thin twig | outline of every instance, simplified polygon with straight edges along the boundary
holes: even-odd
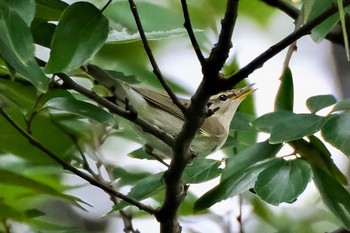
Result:
[[[288,50],[286,54],[282,70],[281,78],[284,75],[285,71],[289,65],[290,62],[293,54],[297,49],[297,41],[294,41],[288,48]],[[302,24],[302,20],[301,17],[296,18],[295,27],[294,31],[295,31],[300,28]]]
[[[26,139],[27,139],[29,143],[43,152],[59,164],[66,170],[71,172],[93,185],[100,188],[106,192],[123,200],[137,207],[141,210],[143,210],[152,215],[155,213],[155,210],[151,207],[129,197],[128,196],[116,191],[110,187],[96,180],[92,177],[81,171],[70,164],[63,160],[57,155],[42,145],[39,141],[29,134],[20,126],[0,107],[0,113],[5,119],[9,123]]]
[[[102,13],[108,6],[109,6],[112,1],[113,0],[109,0],[101,10]]]
[[[38,112],[37,108],[41,99],[44,95],[42,92],[38,97],[35,103],[34,102],[34,106],[33,109],[29,115],[30,116],[25,117],[25,122],[27,126],[27,132],[30,134],[32,134],[32,123],[34,118]]]
[[[291,44],[295,41],[304,36],[309,34],[313,28],[325,21],[329,17],[338,11],[337,5],[333,4],[330,8],[312,20],[305,24],[300,28],[287,36],[279,42],[272,46],[253,60],[248,64],[232,75],[226,79],[221,79],[213,89],[213,92],[216,93],[229,89],[247,77],[256,70],[264,65],[264,63],[280,52]],[[350,0],[344,0],[344,7],[350,5]]]
[[[296,8],[289,4],[283,1],[279,0],[260,0],[273,7],[279,8],[278,9],[285,13],[292,18],[296,20],[299,16],[300,15],[300,11]],[[337,44],[344,46],[343,33],[340,27],[335,27],[332,31],[327,34],[325,38],[331,42]]]
[[[181,0],[182,8],[183,13],[185,22],[184,21],[184,26],[187,31],[188,34],[194,50],[201,65],[203,66],[206,60],[203,55],[201,51],[200,47],[195,36],[191,22],[187,4],[187,1],[185,0]]]
[[[232,46],[232,36],[234,28],[238,14],[238,4],[239,0],[228,0],[227,2],[226,9],[224,17],[221,22],[222,27],[219,36],[218,42],[214,46],[207,60],[207,64],[203,67],[204,73],[204,77],[212,78],[215,77],[222,68],[229,55],[229,52]]]
[[[137,8],[133,0],[129,0],[129,2],[130,8],[132,12],[139,32],[145,51],[148,57],[153,69],[153,73],[154,73],[165,90],[174,103],[182,112],[186,112],[186,107],[180,102],[171,88],[166,82],[161,72],[155,59],[152,51],[150,47],[141,22],[138,12]]]
[[[300,13],[298,9],[294,7],[290,4],[284,1],[280,0],[260,0],[270,6],[277,8],[289,16],[294,19],[297,19]]]

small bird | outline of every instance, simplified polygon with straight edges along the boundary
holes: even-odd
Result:
[[[166,93],[135,86],[114,78],[105,72],[101,73],[101,70],[96,70],[92,65],[88,72],[97,82],[112,91],[118,105],[125,107],[125,100],[127,100],[127,105],[133,107],[137,112],[137,116],[153,125],[163,131],[174,136],[179,133],[183,125],[185,119],[184,115],[177,105],[174,104],[170,97]],[[209,108],[212,114],[205,119],[191,144],[190,149],[198,156],[206,156],[222,147],[228,136],[230,123],[239,105],[248,95],[254,91],[250,89],[251,85],[238,89],[232,89],[212,96],[208,103]],[[161,158],[172,158],[172,151],[170,147],[154,136],[143,131],[140,127],[136,126],[136,131],[144,140],[149,152]],[[177,99],[186,106],[190,103],[190,100],[182,98]]]

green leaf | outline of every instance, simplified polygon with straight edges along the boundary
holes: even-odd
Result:
[[[128,194],[128,197],[130,197],[140,201],[149,197],[153,194],[159,192],[164,186],[162,179],[164,173],[162,172],[161,172],[156,174],[148,176],[145,178],[140,180],[131,190]],[[113,207],[113,211],[117,211],[129,205],[130,204],[124,201],[122,201]]]
[[[52,187],[25,176],[18,174],[8,170],[0,169],[0,183],[3,184],[17,186],[31,190],[39,194],[45,194],[60,198],[73,203],[77,204],[77,201],[82,201],[77,198],[73,196],[69,195],[67,195],[58,191]]]
[[[260,198],[268,203],[275,205],[278,205],[283,202],[291,202],[295,200],[305,189],[310,180],[312,175],[311,168],[308,163],[300,159],[290,160],[292,161],[285,161],[284,159],[280,159],[275,161],[272,165],[260,173],[255,184],[255,190],[257,194]]]
[[[350,54],[349,47],[348,34],[346,24],[345,18],[345,14],[344,10],[343,1],[341,0],[337,0],[337,3],[339,11],[340,21],[342,29],[342,30],[344,41],[345,48],[348,61],[350,61]]]
[[[236,155],[229,157],[227,160],[221,179],[226,179],[233,175],[242,171],[247,168],[264,160],[272,158],[278,153],[282,146],[281,144],[276,144],[272,145],[267,141],[257,143],[244,150],[240,153]]]
[[[347,111],[340,114],[335,114],[330,117],[330,118],[323,127],[321,132],[324,139],[338,149],[348,156],[350,156],[350,112]]]
[[[112,30],[109,32],[108,37],[106,41],[106,43],[111,44],[118,44],[129,43],[142,40],[139,33],[135,33],[131,34],[125,29],[124,29],[120,31],[116,30]],[[159,31],[145,32],[146,36],[148,40],[161,40],[179,37],[185,36],[188,34],[187,33],[186,29],[182,28],[175,28],[177,29],[173,29],[166,31]],[[194,29],[194,33],[202,32],[202,30]]]
[[[68,5],[68,4],[60,0],[52,0],[48,1],[46,0],[36,0],[36,11],[35,18],[39,19],[42,21],[58,21],[61,16],[62,13]]]
[[[326,118],[311,114],[295,114],[276,125],[271,131],[270,143],[282,143],[282,142],[295,140],[303,137],[311,135],[315,133],[320,130],[326,121]]]
[[[293,79],[291,71],[289,68],[286,68],[281,78],[281,83],[275,99],[275,111],[285,110],[286,111],[293,111],[294,94]]]
[[[256,179],[260,172],[270,165],[270,163],[274,161],[274,157],[281,148],[282,145],[272,145],[265,141],[266,142],[258,143],[244,150],[240,153],[230,158],[229,159],[222,175],[222,178],[219,184],[199,198],[194,205],[194,210],[199,211],[208,208],[216,203],[238,194],[247,190],[253,186]]]
[[[34,42],[39,45],[49,48],[50,47],[54,32],[56,28],[56,25],[51,23],[45,22],[44,22],[34,19],[30,27],[31,31],[33,35]]]
[[[16,11],[19,16],[21,17],[28,27],[29,27],[34,17],[35,11],[35,0],[15,0],[17,1],[9,0],[4,0],[9,6],[11,8],[15,11]]]
[[[52,43],[49,61],[46,65],[45,70],[49,73],[68,72],[83,65],[101,48],[107,37],[108,33],[108,20],[103,16],[101,11],[91,4],[86,2],[77,2],[66,8],[62,15],[55,32]]]
[[[210,180],[219,176],[221,171],[222,170],[218,167],[221,165],[221,161],[214,160],[197,157],[187,166],[184,172],[184,179],[186,183],[201,183]]]
[[[331,211],[342,223],[347,229],[350,229],[350,196],[349,192],[332,177],[321,169],[317,167],[312,167],[313,174],[314,176],[313,181],[314,179],[315,184],[319,191],[323,201],[325,204]]]
[[[348,183],[346,176],[341,172],[334,162],[331,154],[327,148],[322,141],[315,136],[313,135],[312,135],[308,137],[309,139],[309,145],[311,145],[317,149],[320,153],[320,158],[318,155],[314,154],[312,155],[314,160],[317,160],[317,163],[321,165],[320,167],[332,174],[334,178],[336,178],[338,182],[344,185],[347,185]],[[324,165],[321,164],[324,163]]]
[[[268,113],[258,118],[254,121],[251,124],[257,129],[264,132],[270,133],[273,128],[281,122],[285,121],[288,118],[295,113],[288,111],[276,111],[278,112],[274,112]]]
[[[330,106],[336,103],[336,100],[334,96],[332,95],[320,95],[316,96],[313,96],[307,99],[306,104],[311,113],[315,113],[322,109]]]
[[[343,100],[342,100],[337,103],[336,104],[332,110],[332,112],[347,110],[350,110],[350,99],[345,99]]]
[[[22,213],[16,209],[11,206],[4,203],[0,202],[0,221],[3,222],[9,219],[20,221],[23,220],[24,217]]]
[[[103,124],[114,126],[116,125],[116,122],[112,115],[101,108],[92,104],[74,99],[75,98],[69,98],[59,97],[50,100],[46,103],[44,107],[46,107],[50,109],[54,109],[67,112],[76,115],[94,120]]]
[[[45,92],[48,87],[49,79],[44,74],[39,66],[36,62],[34,56],[34,45],[32,39],[31,33],[28,27],[21,17],[18,15],[17,11],[13,10],[6,2],[2,1],[0,3],[0,28],[2,29],[2,33],[0,33],[0,55],[10,67],[20,74],[29,81],[41,92]]]
[[[168,31],[178,27],[183,24],[183,20],[182,15],[177,12],[174,8],[166,7],[152,1],[141,1],[137,3],[139,15],[142,20],[143,27],[145,32]],[[111,26],[114,28],[125,29],[132,33],[136,33],[138,31],[131,11],[130,10],[130,4],[126,1],[115,1],[107,7],[104,13],[111,21]]]
[[[280,143],[295,140],[307,136],[311,135],[315,133],[321,129],[327,120],[327,118],[319,116],[312,114],[296,114],[292,112],[282,111],[276,111],[278,112],[269,113],[259,117],[255,122],[251,123],[258,129],[265,132],[269,132],[271,135],[270,139],[270,143]]]

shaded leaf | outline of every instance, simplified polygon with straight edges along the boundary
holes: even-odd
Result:
[[[284,159],[280,159],[275,161],[272,165],[267,168],[260,173],[255,184],[255,190],[258,196],[265,201],[269,203],[274,205],[278,205],[283,202],[291,202],[295,200],[305,189],[310,180],[312,175],[310,166],[304,160],[297,159],[290,161],[285,161]]]
[[[46,194],[63,199],[70,202],[77,204],[77,201],[82,201],[77,198],[73,196],[67,195],[58,191],[52,187],[25,176],[18,174],[8,170],[0,169],[0,183],[10,185],[17,186],[31,190],[39,194]]]
[[[346,55],[349,62],[350,60],[350,54],[349,47],[348,34],[346,25],[345,14],[344,10],[343,1],[341,0],[337,0],[338,9],[340,20],[342,31],[343,36],[344,40],[344,44],[346,52]]]
[[[281,78],[281,82],[277,94],[275,98],[275,102],[274,107],[275,107],[275,111],[285,110],[286,111],[293,111],[294,95],[293,79],[292,74],[290,68],[286,68]]]
[[[108,35],[108,39],[107,37],[106,43],[113,44],[118,44],[129,43],[142,40],[139,34],[139,33],[130,34],[125,28],[123,30],[119,31],[115,30],[111,30]],[[166,31],[159,31],[145,32],[146,36],[148,40],[160,40],[179,37],[185,36],[187,35],[187,31],[183,28],[175,28],[177,29],[173,29]],[[194,33],[202,32],[202,30],[194,29]]]
[[[350,112],[347,111],[340,114],[335,114],[330,117],[330,118],[323,127],[321,132],[324,139],[338,149],[348,156],[350,156]]]
[[[219,184],[207,192],[197,200],[194,206],[194,210],[199,211],[208,208],[216,203],[238,194],[247,190],[253,186],[256,179],[260,172],[270,165],[270,163],[274,161],[274,157],[281,148],[282,145],[271,145],[266,141],[251,146],[235,156],[230,157],[223,172],[221,180]]]
[[[336,100],[334,96],[332,95],[319,95],[317,96],[313,96],[307,99],[306,104],[311,113],[315,113],[320,110],[324,108],[328,107],[336,103]]]
[[[337,103],[336,104],[332,110],[332,112],[347,110],[350,110],[350,99],[345,99],[343,100],[342,100]]]
[[[44,74],[39,66],[36,62],[34,56],[34,45],[32,39],[31,33],[27,25],[15,10],[11,9],[7,3],[1,0],[0,5],[0,28],[2,29],[2,33],[0,33],[0,55],[6,62],[10,66],[9,69],[13,69],[29,81],[41,92],[45,92],[48,87],[49,79]]]
[[[128,197],[130,197],[140,201],[149,197],[153,194],[159,192],[164,186],[162,179],[164,173],[162,172],[156,174],[148,176],[146,178],[139,180],[139,181],[131,190],[128,194]],[[129,205],[130,204],[124,201],[120,201],[117,205],[113,206],[113,211],[117,211]]]
[[[303,137],[311,135],[315,133],[321,129],[327,120],[327,118],[319,116],[312,114],[296,114],[292,112],[284,111],[276,111],[278,112],[269,113],[262,116],[257,119],[253,124],[256,128],[261,130],[265,132],[269,132],[271,135],[270,139],[270,143],[280,143],[295,140]]]
[[[29,27],[34,17],[35,11],[35,0],[15,0],[17,1],[9,0],[4,0],[9,6],[11,8],[15,11],[16,11],[19,16],[21,17],[28,27]]]
[[[322,141],[315,136],[313,135],[312,135],[308,137],[310,145],[311,145],[317,149],[320,153],[320,159],[317,155],[313,155],[314,159],[321,163],[324,162],[324,167],[322,166],[320,167],[332,174],[335,179],[340,183],[347,186],[348,182],[346,176],[342,173],[334,162],[331,154],[327,148]]]
[[[325,122],[326,122],[327,118],[326,118],[311,114],[293,114],[288,118],[276,125],[271,131],[270,143],[280,143],[286,141],[290,141],[314,134],[321,129]]]
[[[20,221],[23,220],[24,217],[22,213],[16,209],[9,205],[0,202],[0,221],[6,221],[8,219],[16,220]]]
[[[312,166],[312,169],[314,177],[313,179],[315,184],[319,191],[323,201],[325,204],[331,211],[342,223],[347,229],[350,229],[350,193],[331,176],[325,172],[321,169],[317,167]]]
[[[276,111],[278,112],[273,112],[265,114],[266,115],[261,116],[251,123],[254,127],[261,131],[270,133],[273,128],[281,122],[285,121],[288,118],[295,113],[288,111]]]
[[[112,115],[101,108],[89,103],[77,100],[73,98],[69,98],[60,97],[49,100],[44,107],[46,107],[50,109],[54,109],[63,111],[80,116],[89,118],[103,124],[107,124],[112,126],[116,126],[116,122]]]
[[[218,167],[221,165],[221,162],[216,160],[207,159],[199,157],[197,157],[187,166],[184,172],[184,179],[186,183],[199,183],[204,182],[210,180],[219,176],[222,170]]]
[[[41,20],[42,21],[58,21],[62,13],[68,5],[67,3],[60,0],[49,0],[51,1],[43,0],[36,0],[36,12],[35,16],[36,18]]]
[[[86,2],[77,2],[66,8],[61,17],[55,32],[52,43],[49,61],[46,65],[45,70],[49,73],[68,72],[83,65],[101,48],[107,37],[108,31],[108,20],[103,16],[101,11],[91,4]]]

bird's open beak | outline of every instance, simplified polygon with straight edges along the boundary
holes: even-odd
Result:
[[[251,89],[252,86],[256,84],[254,83],[252,84],[250,84],[240,89],[239,88],[239,93],[236,94],[235,99],[243,99],[247,97],[249,95],[256,91],[258,89]]]

